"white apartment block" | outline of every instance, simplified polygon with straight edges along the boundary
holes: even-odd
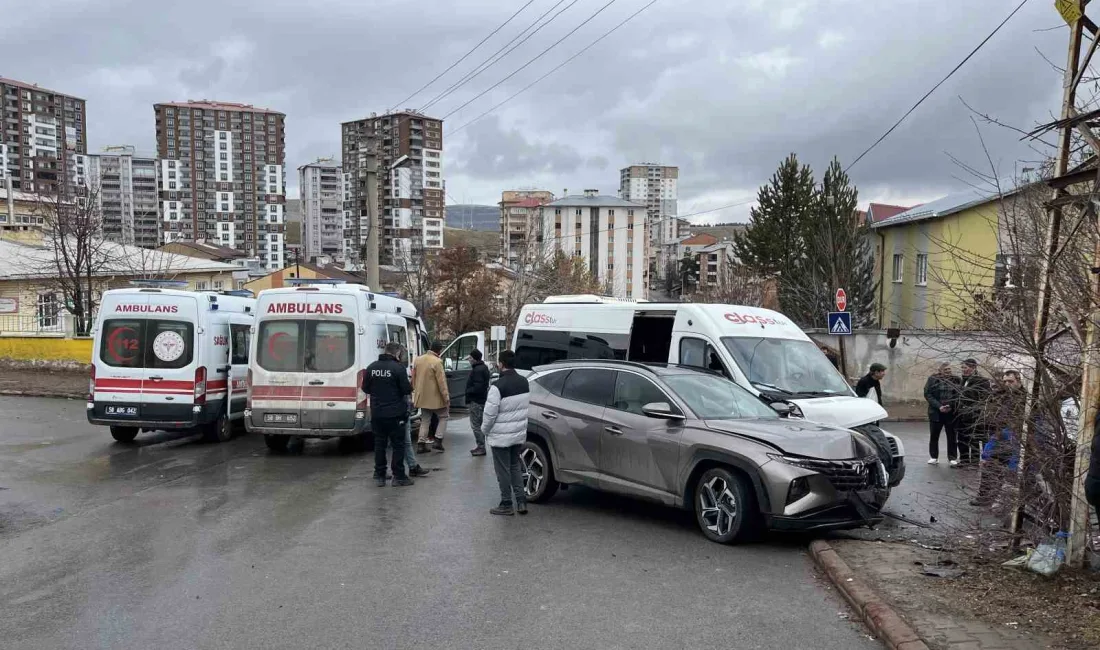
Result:
[[[345,259],[345,220],[343,202],[347,190],[341,163],[332,159],[320,159],[312,163],[299,167],[299,185],[302,231],[303,259],[311,263],[320,260],[342,263]]]
[[[549,255],[558,249],[568,256],[582,257],[593,277],[598,279],[607,295],[622,299],[644,299],[647,295],[648,262],[646,258],[645,205],[628,201],[617,197],[600,195],[597,190],[585,190],[583,195],[566,196],[542,206],[539,212],[544,244]]]
[[[286,263],[285,224],[285,116],[278,112],[235,103],[200,101],[198,102],[155,104],[158,157],[160,164],[159,181],[162,237],[164,241],[195,241],[235,248],[253,258],[267,271],[282,269]]]
[[[30,194],[54,194],[66,189],[65,182],[73,177],[74,156],[86,154],[87,139],[86,106],[84,100],[29,83],[0,77],[0,144],[6,151],[0,162],[0,176],[10,181],[13,189]]]
[[[74,156],[71,179],[75,185],[88,187],[96,201],[105,239],[125,244],[154,249],[161,244],[159,208],[158,162],[152,154],[138,154],[132,145],[105,147],[101,153]]]
[[[664,166],[653,163],[641,163],[621,169],[620,188],[620,196],[629,201],[645,205],[648,224],[649,240],[648,256],[655,265],[658,276],[663,276],[666,265],[674,259],[676,247],[679,239],[677,215],[678,187],[678,166]]]

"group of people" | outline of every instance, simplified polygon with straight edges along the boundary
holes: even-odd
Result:
[[[416,460],[417,455],[435,451],[443,454],[451,398],[440,353],[443,346],[438,342],[431,344],[429,353],[418,356],[409,369],[406,349],[398,343],[388,343],[377,360],[366,369],[362,390],[369,396],[375,458],[374,478],[379,488],[387,484],[387,446],[392,452],[389,467],[392,472],[392,485],[398,487],[414,485],[413,478],[430,475]],[[529,386],[527,380],[516,372],[514,351],[506,350],[497,355],[501,373],[495,383],[479,349],[469,355],[472,369],[465,393],[476,444],[470,454],[475,457],[487,455],[486,446],[492,451],[494,466],[501,494],[500,503],[489,511],[496,515],[528,514],[520,453],[526,439]],[[412,447],[411,418],[416,409],[420,411],[420,424],[416,450]]]

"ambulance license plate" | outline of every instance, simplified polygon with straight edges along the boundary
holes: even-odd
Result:
[[[264,415],[263,419],[264,423],[279,424],[297,424],[298,420],[298,414],[280,413],[269,413]]]
[[[113,416],[121,416],[136,417],[138,414],[138,407],[134,406],[107,406],[105,410],[106,415]]]

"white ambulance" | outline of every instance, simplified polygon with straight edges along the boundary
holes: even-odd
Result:
[[[335,280],[298,280],[290,287],[260,291],[257,301],[257,314],[249,372],[249,393],[245,419],[247,430],[263,433],[267,446],[274,451],[285,451],[292,439],[342,437],[354,437],[371,447],[369,400],[362,390],[364,368],[377,359],[389,341],[406,346],[412,358],[428,349],[423,324],[411,302],[373,291],[363,285],[349,285]]]
[[[905,472],[904,449],[900,439],[876,426],[888,414],[877,402],[857,397],[847,381],[803,331],[783,314],[761,308],[716,304],[636,302],[589,295],[548,297],[544,303],[523,306],[511,340],[518,368],[524,370],[567,358],[615,359],[694,366],[719,372],[770,404],[787,403],[795,417],[862,431],[877,442],[888,467],[892,486],[901,482]]]
[[[120,442],[130,442],[142,431],[165,430],[200,430],[210,441],[226,441],[232,437],[233,423],[244,416],[250,335],[256,301],[249,292],[197,292],[178,289],[187,286],[186,282],[140,281],[132,288],[109,290],[103,293],[93,333],[93,355],[86,414],[90,423],[109,426],[113,437]]]

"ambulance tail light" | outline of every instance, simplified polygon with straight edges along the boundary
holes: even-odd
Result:
[[[206,401],[206,370],[205,366],[200,366],[195,370],[194,389],[194,405],[205,405]]]
[[[366,418],[366,413],[369,408],[370,399],[363,389],[366,376],[366,369],[360,369],[357,375],[357,394],[356,419],[362,420]]]
[[[247,370],[246,381],[246,408],[251,409],[252,407],[252,396],[253,376],[253,372],[251,368]]]
[[[95,397],[95,385],[96,371],[94,363],[91,368],[89,380],[87,399],[88,402],[93,402]]]

